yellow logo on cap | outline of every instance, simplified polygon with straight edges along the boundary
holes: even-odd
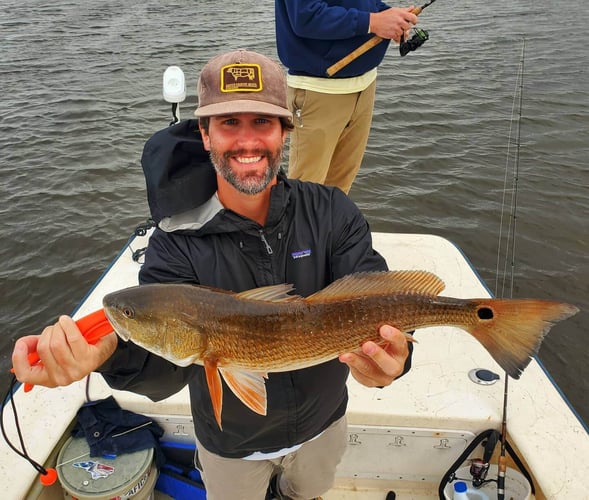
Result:
[[[261,71],[260,65],[254,64],[231,64],[221,68],[221,92],[258,92],[263,90]]]

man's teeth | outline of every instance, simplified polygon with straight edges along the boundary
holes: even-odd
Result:
[[[237,160],[238,161],[241,163],[254,163],[260,161],[262,157],[260,156],[256,156],[258,157],[238,157]]]

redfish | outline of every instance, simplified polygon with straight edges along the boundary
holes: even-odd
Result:
[[[266,415],[266,393],[264,379],[272,372],[295,370],[326,362],[344,353],[357,351],[363,343],[370,340],[383,345],[378,328],[387,323],[405,332],[427,326],[453,326],[465,330],[477,339],[508,374],[517,379],[538,350],[545,335],[554,323],[574,314],[579,310],[573,305],[543,300],[498,299],[463,299],[438,296],[444,288],[444,282],[434,274],[423,271],[390,271],[347,275],[307,298],[292,294],[294,287],[285,284],[258,288],[238,293],[188,284],[153,284],[136,286],[108,294],[102,299],[106,314],[118,335],[180,366],[196,363],[204,366],[215,416],[220,429],[222,409],[222,378],[239,399],[253,411],[262,415]]]

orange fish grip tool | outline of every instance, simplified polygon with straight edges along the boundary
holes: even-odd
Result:
[[[76,321],[77,326],[86,340],[88,344],[96,344],[100,338],[113,332],[114,330],[107,318],[103,308],[96,311],[81,318]],[[36,351],[29,354],[28,357],[29,364],[32,366],[40,362],[39,354]],[[24,391],[28,392],[33,388],[32,384],[24,383]],[[11,372],[15,371],[12,368]]]

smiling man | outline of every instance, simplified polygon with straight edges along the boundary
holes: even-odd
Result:
[[[139,275],[140,283],[191,283],[240,292],[258,287],[288,283],[302,296],[313,294],[339,278],[355,272],[387,270],[385,260],[373,250],[369,226],[359,210],[340,189],[285,178],[280,172],[281,155],[293,119],[286,105],[286,80],[280,65],[260,54],[242,50],[216,56],[203,68],[198,85],[199,106],[196,112],[204,149],[208,151],[216,173],[217,188],[208,200],[192,209],[162,219],[151,237]],[[179,367],[131,343],[119,341],[113,333],[94,345],[86,344],[72,319],[63,315],[55,325],[46,328],[41,335],[24,337],[16,342],[12,363],[19,381],[48,386],[65,385],[97,369],[112,387],[141,393],[155,400],[167,398],[188,384],[197,442],[197,466],[202,470],[208,500],[264,500],[271,482],[271,498],[315,499],[333,485],[335,470],[346,448],[347,377],[350,372],[361,383],[370,387],[386,386],[409,369],[410,349],[403,334],[388,324],[379,328],[383,343],[365,342],[358,351],[309,368],[269,374],[266,380],[267,408],[265,416],[252,411],[229,390],[222,391],[223,427],[218,425],[203,366]],[[37,349],[43,365],[28,366],[27,355]]]

